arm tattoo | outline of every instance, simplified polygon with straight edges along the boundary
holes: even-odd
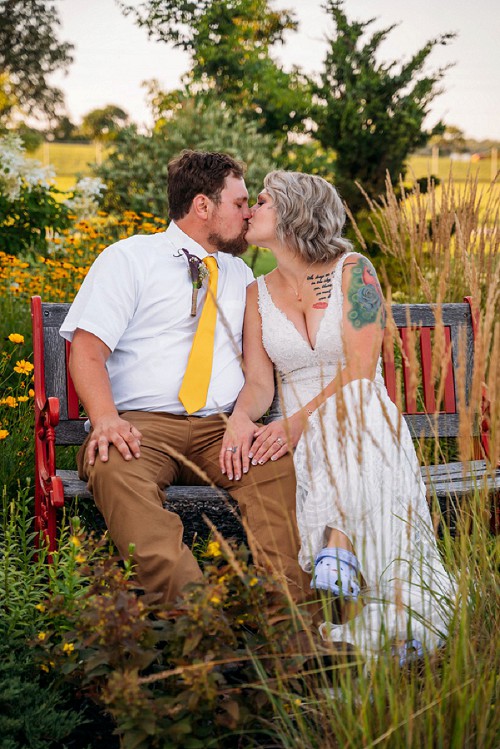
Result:
[[[354,328],[359,329],[378,320],[383,329],[385,325],[385,312],[383,295],[373,266],[366,258],[360,257],[358,262],[354,265],[348,290],[348,300],[352,306],[347,316]]]
[[[316,300],[312,306],[315,309],[326,309],[332,292],[332,273],[325,273],[323,274],[313,274],[307,277],[307,280],[310,284],[315,292]]]

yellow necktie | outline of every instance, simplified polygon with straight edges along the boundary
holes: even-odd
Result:
[[[217,294],[218,272],[216,259],[210,255],[202,260],[209,270],[209,279],[206,297],[192,345],[182,384],[179,393],[179,399],[184,406],[188,414],[194,413],[203,407],[206,403],[208,391],[212,370],[214,346],[214,340],[217,312]]]

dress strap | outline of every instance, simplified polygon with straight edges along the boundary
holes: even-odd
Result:
[[[347,258],[353,255],[357,255],[360,254],[356,251],[351,251],[343,254],[340,258],[334,270],[334,279],[341,278],[342,269],[345,262]]]
[[[262,318],[265,311],[269,309],[271,300],[264,277],[263,275],[257,277],[258,303],[258,307]]]

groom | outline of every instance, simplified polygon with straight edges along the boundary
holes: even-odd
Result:
[[[261,569],[271,566],[275,574],[285,576],[296,601],[306,600],[309,580],[297,563],[299,541],[295,518],[295,482],[291,457],[255,466],[241,476],[221,476],[218,459],[225,424],[223,415],[230,413],[243,383],[241,346],[246,287],[254,278],[240,256],[246,249],[245,235],[250,214],[242,165],[225,154],[185,151],[168,165],[168,193],[171,223],[163,234],[133,236],[106,248],[93,264],[61,328],[61,335],[72,342],[70,368],[75,387],[88,415],[92,429],[78,456],[79,475],[86,480],[121,555],[126,556],[132,543],[139,582],[147,591],[160,593],[163,604],[172,604],[187,584],[202,578],[199,566],[182,539],[183,527],[178,515],[163,509],[164,489],[175,481],[188,484],[213,482],[228,490],[237,501],[258,552],[254,560]]]

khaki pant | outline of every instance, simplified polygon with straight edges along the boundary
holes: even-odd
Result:
[[[299,544],[295,511],[295,480],[291,456],[287,455],[275,462],[268,461],[264,466],[251,466],[249,472],[238,481],[231,481],[220,472],[218,458],[225,425],[220,416],[200,417],[175,416],[170,414],[134,411],[120,414],[142,433],[141,458],[125,461],[114,447],[110,446],[109,461],[104,463],[97,459],[94,466],[89,466],[85,458],[86,442],[78,454],[79,477],[87,481],[96,503],[105,520],[111,536],[122,556],[128,556],[130,543],[135,545],[134,559],[140,584],[149,592],[161,592],[163,603],[173,603],[186,584],[201,579],[201,571],[189,548],[182,542],[183,528],[179,515],[163,509],[164,489],[174,482],[190,485],[206,483],[193,468],[182,461],[179,454],[205,474],[210,481],[228,490],[237,501],[250,534],[262,552],[253,559],[260,568],[270,565],[276,575],[284,575],[290,586],[290,592],[297,602],[305,601],[309,592],[309,578],[300,568],[297,561]]]

